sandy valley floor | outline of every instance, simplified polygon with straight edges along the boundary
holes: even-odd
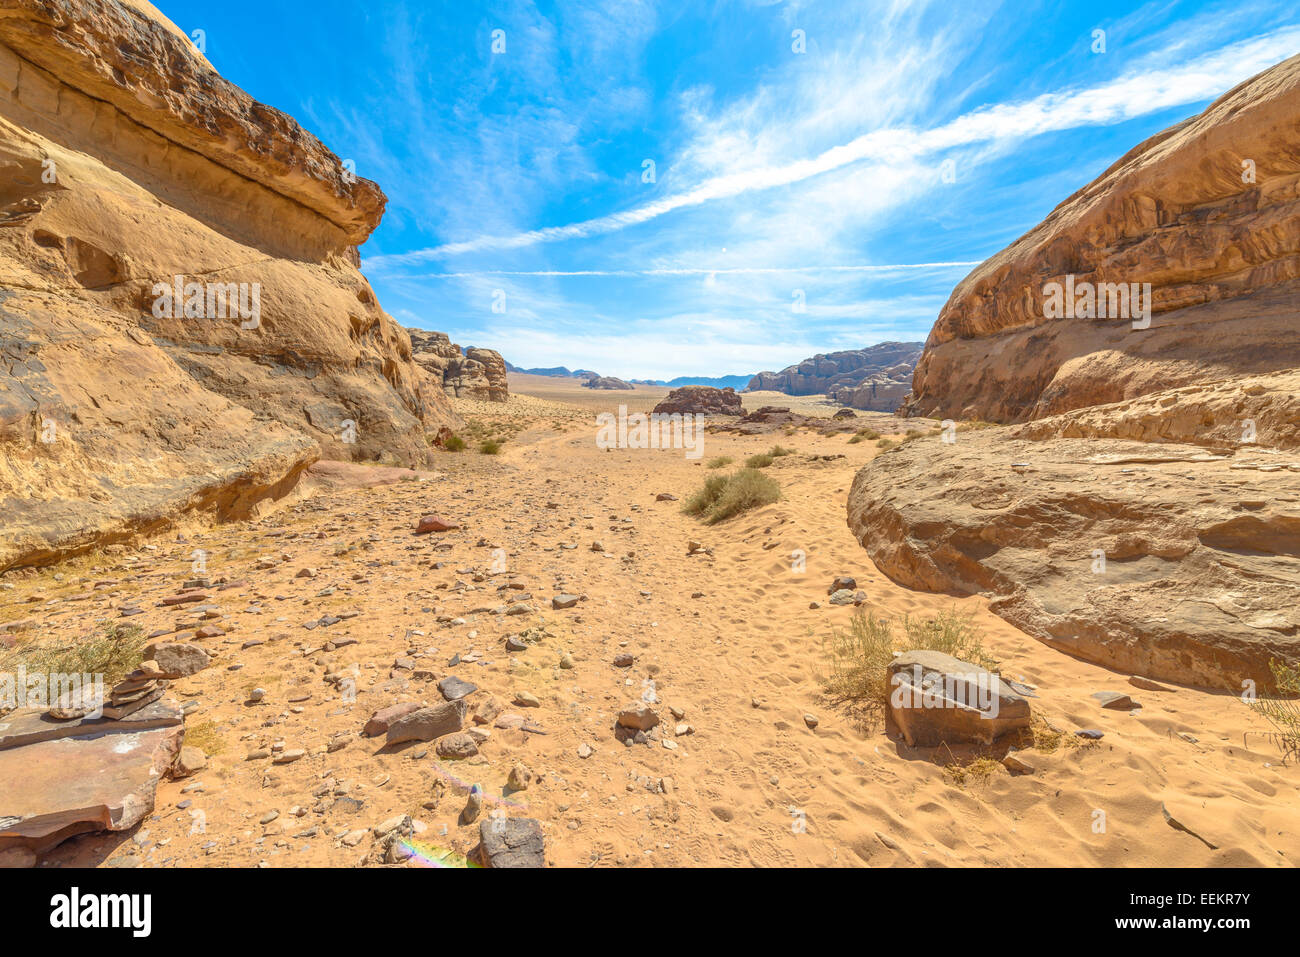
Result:
[[[1282,763],[1264,722],[1232,695],[1177,688],[1163,693],[1133,689],[1125,675],[1071,659],[1031,639],[985,610],[983,601],[905,591],[876,572],[846,526],[845,497],[855,471],[877,451],[874,443],[810,434],[744,437],[710,433],[702,461],[688,461],[680,451],[600,451],[594,444],[593,412],[625,403],[644,410],[667,390],[591,394],[567,381],[512,377],[516,395],[506,407],[461,402],[461,413],[507,438],[502,455],[446,454],[433,473],[383,486],[323,488],[250,524],[198,528],[11,580],[15,588],[0,592],[0,620],[37,616],[51,629],[77,635],[135,603],[145,632],[178,628],[187,641],[198,615],[157,605],[190,578],[193,549],[208,551],[209,617],[225,634],[198,641],[217,657],[210,669],[172,684],[188,707],[187,742],[208,752],[208,766],[190,778],[161,784],[155,813],[133,832],[77,838],[49,855],[45,864],[341,866],[380,862],[372,829],[400,814],[417,821],[414,864],[459,865],[479,830],[457,822],[470,784],[481,783],[491,810],[543,821],[549,862],[563,866],[682,865],[1241,865],[1290,866],[1300,859],[1300,770]],[[835,576],[854,575],[879,616],[930,615],[954,606],[974,616],[1003,672],[1037,687],[1034,710],[1069,739],[1054,750],[1028,751],[1034,774],[955,772],[975,755],[910,750],[880,726],[865,725],[819,694],[824,639],[854,612],[825,602]],[[388,751],[359,732],[373,711],[402,701],[441,701],[436,682],[451,674],[477,685],[470,710],[492,696],[535,731],[493,727],[478,756],[450,762],[419,742]],[[713,455],[742,459],[777,442],[796,451],[770,467],[784,500],[714,527],[704,527],[658,493],[684,498],[701,483]],[[614,713],[652,690],[666,721],[649,745],[625,746],[614,737]],[[1143,707],[1136,713],[1103,710],[1090,694],[1111,689],[1131,692]],[[414,523],[431,511],[462,524],[460,530],[416,537]],[[352,668],[358,677],[355,703],[324,675]],[[525,791],[505,789],[516,762],[538,775]],[[745,396],[747,404],[815,405],[779,396]],[[307,752],[292,764],[273,763],[275,745]],[[571,610],[551,610],[552,595],[586,596]],[[1076,745],[1070,731],[1101,728],[1101,741]],[[527,631],[527,650],[508,652],[504,640]],[[327,627],[304,628],[327,614],[342,619]],[[636,656],[631,669],[612,665],[622,652]],[[791,566],[796,550],[808,556],[802,573]],[[1162,808],[1197,835],[1172,828]],[[261,704],[247,703],[254,687],[267,692]],[[687,555],[691,539],[713,550]]]

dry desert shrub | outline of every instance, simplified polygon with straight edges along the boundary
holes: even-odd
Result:
[[[760,469],[768,467],[778,458],[793,454],[793,450],[787,449],[777,444],[767,452],[754,455],[746,459],[745,467],[751,469]]]
[[[728,475],[712,475],[707,478],[702,488],[689,497],[683,507],[685,513],[700,518],[707,524],[712,525],[748,510],[772,503],[780,499],[780,487],[775,481],[753,468],[744,468]]]
[[[14,672],[21,664],[29,674],[62,675],[102,675],[106,686],[115,685],[141,664],[147,640],[141,628],[133,624],[113,624],[86,638],[72,641],[23,643],[6,652],[0,653],[0,672]]]
[[[1270,669],[1274,677],[1274,695],[1267,697],[1260,697],[1249,703],[1250,708],[1270,722],[1275,731],[1268,736],[1276,742],[1282,751],[1285,759],[1300,757],[1300,699],[1300,666],[1290,666],[1282,662],[1270,661]]]
[[[479,453],[487,455],[496,455],[500,453],[502,446],[500,442],[495,440],[484,440],[479,447]]]
[[[462,452],[466,447],[466,443],[464,439],[457,435],[452,435],[445,442],[445,449],[450,452]]]
[[[734,459],[728,456],[718,456],[710,459],[705,466],[710,469],[717,469],[722,468],[733,463]]]
[[[891,621],[860,611],[854,614],[847,632],[835,631],[827,643],[828,668],[820,677],[824,691],[833,701],[850,703],[872,714],[883,714],[889,695],[887,670],[897,651],[930,650],[941,652],[991,670],[998,664],[984,652],[980,632],[974,627],[972,618],[959,615],[954,608],[928,619],[921,619],[905,616],[902,620],[903,639],[896,636]]]

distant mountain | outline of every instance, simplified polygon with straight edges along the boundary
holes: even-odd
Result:
[[[594,371],[580,369],[570,370],[566,367],[531,368],[521,368],[507,362],[506,367],[508,372],[541,376],[556,377],[589,378],[600,375]]]
[[[866,349],[820,354],[778,372],[762,372],[751,379],[745,391],[775,391],[798,396],[824,394],[844,405],[864,410],[895,411],[910,389],[913,373],[923,348],[922,342],[884,342]]]
[[[753,377],[746,375],[727,375],[718,377],[696,377],[688,376],[678,377],[671,380],[646,380],[638,379],[628,380],[636,384],[663,386],[674,388],[690,385],[704,385],[719,388],[732,388],[738,391],[743,390]]]

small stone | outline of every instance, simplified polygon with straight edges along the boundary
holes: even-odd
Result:
[[[1080,729],[1073,732],[1077,736],[1089,740],[1100,740],[1104,735],[1103,731],[1096,729]]]
[[[578,757],[584,760],[590,758],[595,753],[593,748],[588,744],[584,742],[579,745],[577,751]]]
[[[435,750],[439,757],[456,760],[472,757],[479,753],[475,737],[467,733],[455,733],[439,739]]]
[[[183,643],[167,642],[151,645],[145,649],[144,657],[156,662],[160,670],[170,677],[180,677],[192,675],[208,667],[211,659],[207,652],[197,646]]]
[[[480,785],[476,784],[471,787],[469,792],[466,805],[462,812],[461,817],[462,823],[469,824],[478,818],[482,806],[483,792]]]
[[[181,748],[174,767],[174,775],[178,778],[190,777],[207,766],[207,757],[203,751],[194,747],[185,746]]]
[[[444,698],[449,701],[455,701],[465,697],[478,690],[476,685],[453,676],[449,676],[438,682],[438,687]]]
[[[620,668],[629,668],[633,666],[634,662],[634,656],[627,653],[622,653],[615,656],[613,660],[613,666]]]
[[[1095,692],[1092,697],[1100,702],[1103,708],[1114,710],[1130,710],[1139,706],[1126,694],[1110,691]]]
[[[282,765],[292,763],[304,757],[306,753],[303,749],[292,749],[284,751],[274,758],[273,763]]]
[[[636,704],[621,710],[617,717],[617,723],[624,728],[641,731],[645,731],[653,728],[659,724],[661,719],[655,710],[644,704]]]
[[[540,822],[534,819],[514,818],[502,821],[497,819],[480,822],[480,843],[471,854],[479,865],[486,868],[541,868],[545,866],[544,837]]]
[[[521,791],[526,790],[533,779],[533,773],[524,765],[520,763],[516,763],[512,768],[509,774],[507,782],[507,788],[511,791]]]
[[[513,699],[514,704],[520,707],[537,708],[541,706],[541,702],[536,696],[529,692],[525,691],[519,691]]]
[[[1032,765],[1023,760],[1013,751],[1009,751],[1001,760],[1001,764],[1013,774],[1030,774],[1034,773],[1035,769]]]
[[[442,518],[434,514],[430,514],[422,517],[419,521],[416,528],[416,534],[427,534],[433,532],[440,532],[458,529],[460,525]]]
[[[393,722],[404,716],[419,710],[421,706],[414,702],[410,702],[392,705],[374,712],[364,727],[362,732],[364,736],[371,737],[386,734]]]
[[[804,714],[803,719],[806,725],[811,729],[815,729],[819,723],[819,719],[815,716],[811,714]]]
[[[857,581],[852,577],[842,576],[834,579],[827,592],[828,595],[833,595],[837,592],[843,590],[853,591],[857,589]]]
[[[1127,680],[1132,685],[1140,689],[1158,692],[1173,692],[1175,689],[1170,688],[1145,677],[1134,675]]]
[[[566,594],[561,594],[553,597],[552,602],[553,609],[559,610],[572,608],[578,604],[579,600],[578,596]]]

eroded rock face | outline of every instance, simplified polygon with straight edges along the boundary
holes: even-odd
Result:
[[[288,116],[256,102],[221,78],[174,26],[156,17],[148,5],[108,0],[20,0],[0,10],[0,339],[0,446],[8,467],[0,476],[0,507],[10,519],[0,543],[0,568],[47,561],[164,526],[188,510],[239,519],[293,488],[304,468],[321,455],[422,464],[429,454],[426,433],[456,419],[441,391],[411,359],[409,337],[381,308],[358,270],[356,248],[379,222],[385,198],[374,184],[345,172],[340,160]],[[165,301],[180,275],[182,302]]]
[[[776,391],[791,395],[807,395],[826,394],[836,401],[853,408],[872,411],[895,411],[909,391],[913,372],[922,351],[922,343],[885,342],[866,349],[818,355],[778,372],[762,372],[752,378],[745,391]]]
[[[499,353],[493,350],[473,347],[463,350],[444,333],[413,329],[408,329],[412,344],[414,360],[439,381],[446,395],[500,402],[505,402],[509,399],[507,364]]]
[[[601,376],[594,375],[587,378],[583,383],[583,387],[598,390],[633,390],[635,387],[631,384],[621,379],[615,377]]]
[[[957,432],[954,445],[930,435],[880,455],[857,474],[849,495],[849,525],[878,568],[901,585],[936,592],[989,595],[992,610],[1028,633],[1077,656],[1128,673],[1175,682],[1240,691],[1245,678],[1270,687],[1269,661],[1295,659],[1300,652],[1300,456],[1250,445],[1220,452],[1185,444],[1152,444],[1111,439],[1019,439],[1004,428]]]
[[[1296,304],[1300,299],[1300,131],[1295,119],[1300,99],[1300,57],[1293,57],[1229,92],[1202,113],[1138,145],[1101,176],[1059,205],[1045,221],[971,273],[954,291],[932,331],[914,377],[913,395],[903,409],[909,414],[1018,423],[1094,405],[1126,401],[1156,391],[1239,375],[1266,373],[1300,366],[1300,337],[1296,337]],[[1076,283],[1151,284],[1151,327],[1140,329],[1129,318],[1048,319],[1044,287],[1073,277]]]
[[[654,407],[653,413],[666,414],[681,413],[679,414],[745,415],[741,397],[731,388],[723,389],[707,386],[686,386],[674,390]]]

